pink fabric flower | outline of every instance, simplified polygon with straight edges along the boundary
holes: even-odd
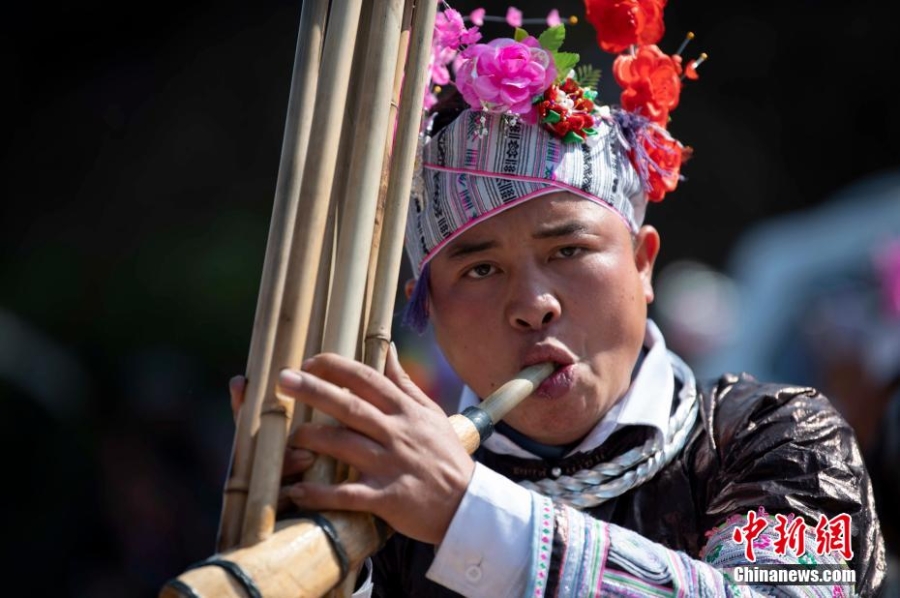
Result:
[[[456,75],[456,85],[466,101],[475,109],[483,109],[497,113],[512,113],[529,117],[533,116],[532,100],[552,84],[556,76],[556,70],[551,55],[540,47],[536,40],[527,38],[521,43],[508,38],[494,40],[488,43],[469,46],[462,54],[463,58]]]
[[[441,85],[447,85],[450,81],[450,74],[446,64],[434,58],[430,64],[430,80],[432,84]]]
[[[537,38],[532,36],[528,36],[523,39],[519,43],[523,44],[531,48],[536,48],[540,49],[541,47],[540,43]]]
[[[511,26],[517,28],[522,26],[522,12],[514,7],[510,6],[508,9],[506,16],[506,22]]]
[[[481,36],[477,27],[466,28],[461,14],[452,8],[448,8],[436,15],[433,41],[431,51],[431,60],[429,65],[431,85],[446,85],[452,81],[448,65],[456,60],[461,47],[477,43]]]
[[[547,17],[547,23],[548,27],[553,27],[561,24],[562,22],[559,13],[557,9],[552,9]]]
[[[456,54],[458,55],[453,59],[452,64],[452,72],[458,73],[462,64],[465,60],[465,51]]]
[[[474,26],[464,31],[460,37],[461,44],[466,46],[474,44],[478,42],[482,37],[480,32],[477,27]]]
[[[437,13],[435,18],[434,39],[433,43],[441,47],[448,47],[455,50],[459,48],[460,42],[460,38],[466,31],[466,29],[461,15],[457,10],[449,8],[441,12]]]
[[[477,26],[483,26],[484,22],[485,10],[484,8],[477,8],[470,13],[470,19],[473,24]]]

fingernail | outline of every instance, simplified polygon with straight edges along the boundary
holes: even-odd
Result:
[[[303,377],[300,372],[289,368],[285,368],[280,371],[279,378],[279,383],[282,385],[287,385],[296,388],[302,385]]]
[[[392,351],[395,357],[399,357],[398,351],[396,345],[393,340],[390,343],[391,352]]]
[[[299,448],[293,447],[289,447],[291,451],[291,458],[298,461],[313,461],[315,457],[313,453],[306,449]]]
[[[301,499],[305,497],[305,489],[300,484],[296,484],[291,487],[288,492],[289,496],[293,499]]]
[[[229,386],[234,386],[239,384],[242,382],[243,376],[241,375],[234,375],[229,381]]]

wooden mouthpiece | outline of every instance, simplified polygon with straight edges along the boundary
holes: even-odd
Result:
[[[548,377],[556,368],[552,363],[543,363],[526,368],[488,397],[478,406],[469,407],[460,414],[453,415],[449,419],[454,430],[469,454],[473,453],[492,432],[494,425],[534,391],[542,381]]]

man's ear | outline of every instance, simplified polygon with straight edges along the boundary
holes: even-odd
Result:
[[[416,279],[411,278],[406,281],[404,288],[407,301],[411,298],[416,283]]]
[[[660,237],[658,231],[653,227],[649,225],[643,225],[635,237],[634,250],[635,264],[640,276],[645,298],[648,304],[654,300],[654,292],[652,284],[652,277],[654,265],[660,249]]]

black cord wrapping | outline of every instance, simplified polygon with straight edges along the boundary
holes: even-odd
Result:
[[[338,583],[342,582],[348,574],[350,564],[348,556],[344,548],[341,544],[336,530],[331,522],[320,514],[315,512],[308,512],[304,511],[295,515],[312,521],[320,527],[328,539],[339,565],[340,575]]]
[[[219,558],[211,557],[210,558],[190,566],[187,570],[208,566],[216,566],[222,568],[234,578],[243,588],[250,598],[263,598],[262,594],[250,576],[238,565],[234,562]],[[191,595],[196,597],[196,592]]]
[[[190,598],[201,598],[201,596],[196,592],[190,586],[183,582],[177,579],[169,580],[166,585],[176,590],[181,594]]]

